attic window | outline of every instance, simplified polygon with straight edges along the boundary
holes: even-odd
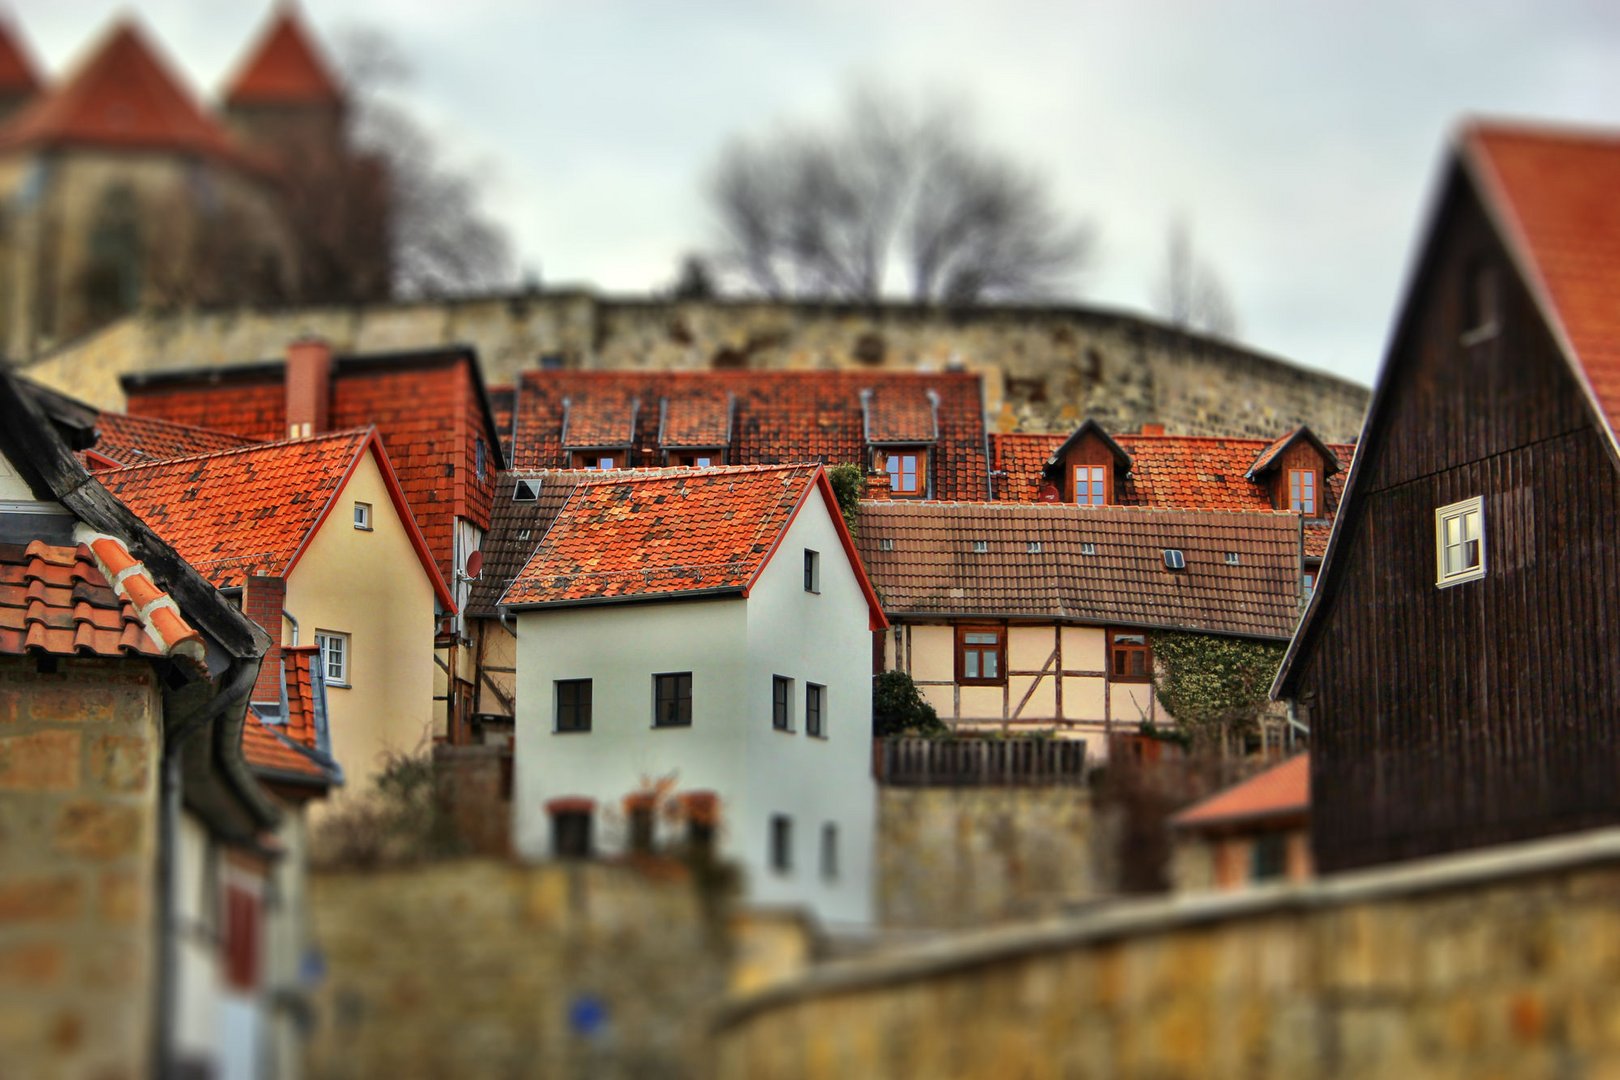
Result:
[[[1496,270],[1492,263],[1481,255],[1469,261],[1464,271],[1463,324],[1461,343],[1466,346],[1476,344],[1494,337],[1499,330],[1499,290]]]
[[[526,541],[530,539],[531,535],[531,529],[524,529],[519,532],[518,539],[521,541]]]
[[[1163,549],[1163,558],[1165,566],[1171,570],[1179,570],[1184,569],[1186,565],[1184,553],[1178,549]]]
[[[889,538],[882,538],[879,542],[880,551],[889,552],[895,550],[895,543],[893,539]]]
[[[1081,543],[1081,555],[1095,555],[1096,553],[1095,545],[1089,542]]]
[[[973,552],[976,554],[986,554],[988,551],[988,542],[985,540],[975,540],[973,543]]]
[[[356,530],[372,531],[372,504],[356,501],[353,505],[353,525]]]
[[[538,480],[517,479],[513,495],[513,501],[518,502],[537,501],[540,491],[540,484]]]
[[[1039,541],[1029,541],[1027,544],[1027,552],[1030,554],[1040,554],[1042,551],[1042,543]]]
[[[1225,555],[1225,561],[1227,565],[1240,565],[1240,556],[1238,552],[1227,552]]]

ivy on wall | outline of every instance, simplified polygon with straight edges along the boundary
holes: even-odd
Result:
[[[851,464],[838,464],[827,468],[826,473],[835,495],[849,532],[853,537],[857,532],[857,513],[865,482],[863,473],[859,466]]]
[[[1269,703],[1269,690],[1286,648],[1283,643],[1257,641],[1190,632],[1166,631],[1154,635],[1152,645],[1156,663],[1155,689],[1160,702],[1193,737],[1221,740],[1248,735]]]

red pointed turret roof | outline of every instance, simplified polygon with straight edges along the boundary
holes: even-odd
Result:
[[[120,20],[89,57],[59,86],[24,109],[0,133],[0,151],[22,148],[88,145],[121,149],[156,149],[186,151],[250,165],[251,160],[224,129],[200,107],[171,68],[163,61],[133,18]]]
[[[227,105],[265,104],[337,104],[344,98],[341,86],[322,56],[293,4],[278,5],[269,26],[228,84],[223,97]]]
[[[41,89],[42,84],[32,59],[22,39],[14,20],[4,11],[0,9],[0,96],[10,97],[31,93]]]

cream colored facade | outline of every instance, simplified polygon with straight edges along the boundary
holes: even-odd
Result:
[[[298,643],[313,644],[318,633],[348,634],[347,685],[326,683],[332,753],[345,772],[345,786],[334,792],[333,803],[371,788],[389,753],[417,752],[430,746],[435,716],[434,672],[435,589],[410,539],[409,528],[392,504],[377,458],[367,451],[287,579],[286,609],[298,623]],[[372,530],[354,528],[353,503],[371,505]],[[282,644],[292,644],[292,625],[284,622]]]
[[[883,668],[908,672],[943,721],[965,732],[1052,730],[1059,737],[1086,738],[1088,757],[1105,758],[1108,734],[1135,734],[1144,722],[1163,724],[1172,721],[1157,702],[1151,682],[1114,680],[1108,676],[1107,630],[1100,627],[1046,623],[1006,624],[1006,677],[1001,685],[964,685],[956,680],[956,623],[931,623],[896,623],[884,636]],[[992,625],[995,620],[962,620],[963,624]]]

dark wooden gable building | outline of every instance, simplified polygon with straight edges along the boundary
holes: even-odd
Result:
[[[1446,165],[1439,197],[1390,345],[1313,602],[1291,645],[1273,693],[1294,700],[1312,730],[1313,847],[1319,868],[1331,871],[1620,822],[1620,480],[1615,435],[1620,409],[1620,138],[1610,134],[1480,124],[1464,129]]]

